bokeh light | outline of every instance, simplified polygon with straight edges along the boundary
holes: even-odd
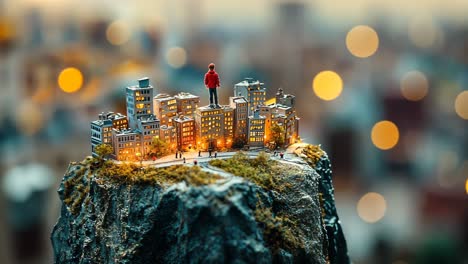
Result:
[[[465,188],[467,195],[468,193],[468,179],[467,177],[465,184]]]
[[[313,89],[316,95],[323,100],[329,101],[337,98],[341,94],[343,87],[343,82],[340,76],[336,72],[330,71],[322,71],[316,75],[313,81]]]
[[[409,22],[408,31],[408,35],[411,42],[416,46],[420,48],[424,48],[425,49],[430,48],[437,44],[443,41],[443,34],[442,30],[438,27],[430,17],[416,17]]]
[[[357,211],[360,218],[366,222],[373,223],[377,222],[383,218],[385,214],[387,206],[385,199],[380,193],[370,192],[362,196],[357,205]]]
[[[455,110],[458,115],[459,116],[464,119],[468,120],[468,91],[463,91],[456,97],[455,104]]]
[[[108,27],[106,31],[106,36],[108,41],[113,45],[122,45],[129,41],[131,33],[130,26],[129,28],[128,24],[121,20],[117,20],[117,21],[112,22]]]
[[[397,126],[393,122],[386,120],[378,122],[373,126],[371,134],[371,139],[374,145],[378,148],[383,150],[387,150],[392,148],[398,143],[399,137],[399,131]]]
[[[70,67],[65,69],[59,74],[58,81],[59,87],[65,92],[69,93],[73,93],[77,91],[82,87],[83,81],[83,76],[79,69],[72,67]]]
[[[377,51],[379,44],[379,38],[376,31],[372,28],[368,26],[364,25],[360,25],[351,29],[348,33],[346,37],[346,44],[347,48],[351,54],[355,56],[360,58],[364,58],[368,57],[372,55]]]
[[[424,98],[427,94],[429,85],[426,76],[422,73],[418,71],[410,71],[405,74],[402,78],[400,84],[401,93],[405,99],[412,101],[418,101]]]
[[[187,60],[187,55],[186,50],[180,47],[172,47],[167,51],[166,58],[169,65],[174,68],[179,68],[185,65]]]
[[[40,108],[40,107],[31,101],[27,100],[23,100],[20,104],[17,110],[16,115],[16,119],[17,125],[22,134],[31,136],[37,133],[44,125],[44,117]]]

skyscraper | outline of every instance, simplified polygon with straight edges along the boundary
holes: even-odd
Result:
[[[138,124],[137,119],[149,118],[153,113],[153,87],[149,83],[149,78],[146,77],[138,80],[139,84],[138,86],[130,86],[126,88],[127,112],[127,116],[129,121],[129,125],[131,129],[136,129]]]

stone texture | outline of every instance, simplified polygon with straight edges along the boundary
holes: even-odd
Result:
[[[300,173],[288,178],[289,191],[279,192],[264,189],[242,178],[233,175],[223,179],[214,184],[202,186],[189,186],[184,182],[166,186],[122,183],[100,179],[94,175],[91,169],[81,164],[70,164],[58,193],[62,201],[72,196],[78,201],[74,209],[63,202],[60,217],[52,233],[52,241],[56,263],[327,263],[327,259],[334,263],[349,263],[346,246],[334,205],[329,158],[324,154],[314,170],[303,158],[296,158],[289,166],[300,166]],[[272,217],[285,216],[294,222],[294,235],[300,243],[292,247],[280,239],[276,240],[264,235],[268,223],[258,221],[258,212],[270,212]],[[80,192],[74,194],[65,191],[71,181]],[[84,175],[79,176],[78,171]]]

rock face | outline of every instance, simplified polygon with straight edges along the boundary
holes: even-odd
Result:
[[[304,158],[293,158],[284,166],[289,166],[294,173],[287,177],[286,183],[288,187],[286,191],[267,190],[243,178],[222,171],[223,178],[212,184],[195,186],[182,182],[168,185],[124,183],[102,179],[86,164],[70,164],[58,193],[63,203],[60,217],[52,233],[52,241],[56,263],[328,263],[349,263],[346,246],[334,205],[333,191],[328,157],[323,154],[314,170]],[[212,172],[217,169],[202,163],[203,168]]]

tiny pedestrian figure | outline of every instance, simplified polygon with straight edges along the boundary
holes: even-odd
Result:
[[[201,157],[201,150],[199,150],[198,155],[198,157]]]
[[[185,165],[186,162],[186,158],[184,156],[183,158],[183,162]]]
[[[274,155],[272,156],[277,156],[277,151],[274,151]]]
[[[198,161],[196,160],[194,160],[194,165],[197,165],[198,163]]]
[[[178,157],[178,152],[176,152],[175,155],[175,159],[179,158]]]
[[[210,148],[209,153],[209,157],[212,157],[212,152]]]
[[[217,158],[217,151],[215,151],[214,156],[214,158]]]
[[[281,152],[280,154],[280,158],[283,159],[284,155],[285,154]]]
[[[208,67],[209,69],[207,73],[205,74],[204,81],[206,87],[209,91],[210,99],[210,107],[213,108],[218,108],[220,107],[218,103],[217,90],[220,86],[219,76],[217,72],[215,70],[215,65],[214,63],[210,63]]]
[[[179,151],[179,157],[182,158],[183,156],[182,155],[182,151]]]

